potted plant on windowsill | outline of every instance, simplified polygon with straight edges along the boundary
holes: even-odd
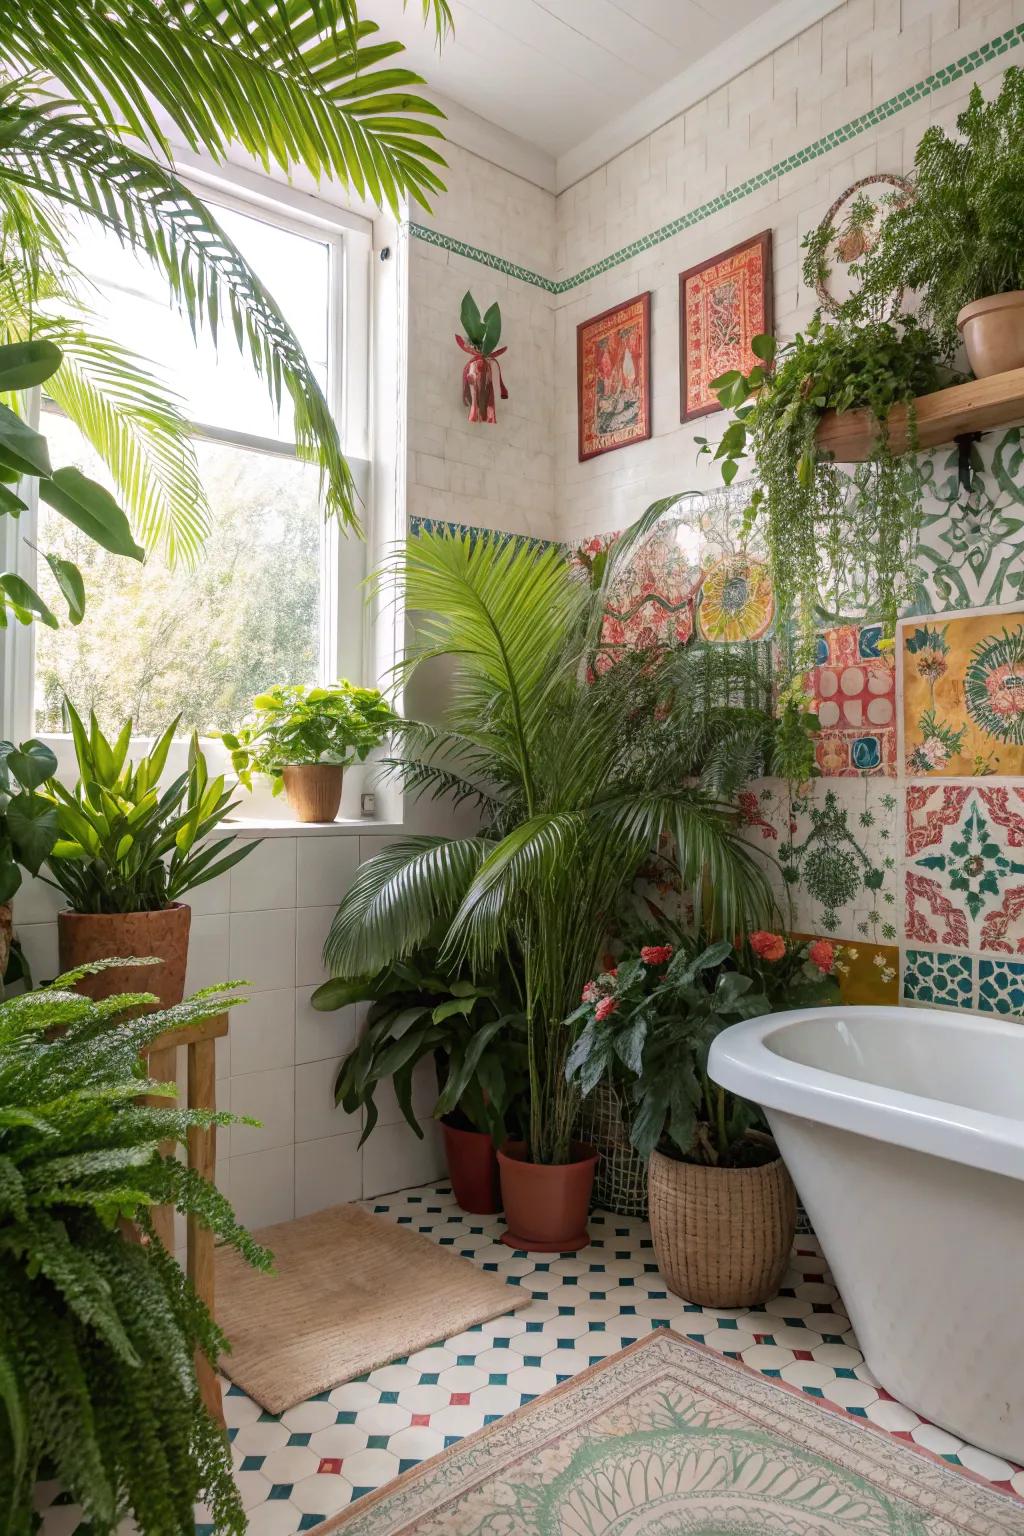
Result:
[[[126,721],[115,743],[108,742],[93,714],[88,731],[72,705],[65,703],[80,777],[72,790],[53,776],[33,792],[35,812],[52,819],[57,834],[46,856],[43,879],[63,893],[70,909],[57,913],[60,964],[64,971],[111,957],[155,957],[164,962],[155,974],[150,967],[84,975],[77,985],[95,999],[138,986],[155,992],[163,1008],[180,1002],[184,991],[191,909],[181,900],[189,891],[231,869],[258,846],[253,839],[230,851],[233,835],[207,841],[233,807],[222,776],[211,780],[196,737],[192,738],[187,769],[162,790],[159,785],[178,723],[174,719],[148,754],[134,763],[130,760],[131,722]]]
[[[114,995],[104,1007],[70,989],[82,976],[72,972],[47,988],[0,1001],[0,1037],[4,1041],[0,1094],[5,1197],[0,1207],[0,1356],[3,1362],[0,1461],[5,1533],[22,1536],[39,1528],[34,1489],[40,1478],[56,1478],[67,1501],[81,1505],[90,1530],[113,1534],[128,1515],[142,1536],[180,1536],[194,1529],[194,1503],[203,1498],[218,1532],[241,1536],[246,1524],[226,1437],[205,1404],[194,1362],[203,1355],[212,1370],[227,1343],[173,1255],[164,1249],[151,1219],[152,1208],[169,1204],[263,1269],[271,1260],[238,1225],[219,1190],[161,1148],[181,1143],[210,1117],[173,1104],[174,1085],[147,1080],[139,1054],[160,1035],[203,1022],[244,1001],[230,990],[211,989],[177,1007],[173,1017],[152,1010],[154,994],[117,988],[126,971],[113,969]],[[164,1105],[138,1102],[140,1095],[169,1096]],[[230,1125],[236,1117],[217,1113],[214,1124]]]
[[[676,942],[646,946],[591,982],[570,1024],[584,1026],[566,1067],[583,1095],[624,1067],[632,1078],[632,1143],[649,1159],[649,1212],[656,1257],[671,1288],[690,1302],[708,1306],[738,1307],[757,1304],[775,1292],[787,1263],[795,1228],[795,1192],[758,1108],[726,1092],[708,1078],[707,1059],[712,1039],[732,1022],[779,1009],[838,1002],[837,966],[842,964],[838,948],[826,940],[797,944],[778,934],[757,930],[738,952],[728,940],[710,944],[673,934]]]
[[[578,1100],[563,1071],[574,1033],[565,1023],[601,953],[608,919],[661,835],[669,835],[687,889],[708,887],[709,917],[729,932],[745,929],[772,904],[765,878],[728,812],[732,775],[744,780],[765,740],[766,716],[730,706],[739,658],[724,646],[629,654],[606,671],[595,667],[610,586],[630,552],[675,500],[655,505],[614,547],[597,586],[580,582],[560,549],[521,541],[423,533],[409,540],[392,571],[417,622],[404,666],[407,673],[428,658],[450,657],[455,675],[442,724],[401,720],[394,729],[400,753],[383,764],[409,791],[478,805],[483,825],[467,835],[405,837],[363,864],[337,913],[325,946],[325,962],[340,976],[366,975],[433,940],[448,963],[461,960],[479,975],[503,952],[521,955],[530,1099],[524,1137],[498,1153],[509,1245],[559,1251],[583,1246],[595,1160],[593,1149],[573,1143]]]
[[[275,796],[284,791],[299,822],[330,823],[336,819],[341,801],[344,767],[363,759],[382,742],[393,722],[393,713],[380,691],[357,687],[344,680],[330,687],[307,688],[301,685],[276,685],[253,700],[253,717],[234,732],[221,733],[240,782],[251,791],[253,772],[271,777]]]
[[[1005,71],[998,97],[987,102],[978,86],[972,89],[968,105],[956,120],[959,137],[950,136],[937,124],[927,129],[916,150],[912,198],[885,217],[876,244],[861,264],[863,279],[859,297],[863,306],[898,297],[905,289],[919,293],[921,315],[934,327],[944,356],[951,357],[962,337],[973,372],[980,378],[1024,366],[1024,72],[1013,66]]]
[[[379,1119],[374,1094],[379,1083],[390,1078],[403,1116],[418,1137],[424,1136],[413,1102],[413,1074],[420,1060],[433,1056],[439,1093],[431,1114],[441,1122],[454,1197],[465,1211],[489,1215],[501,1210],[496,1151],[520,1125],[526,1082],[526,1048],[522,1007],[509,966],[499,962],[491,975],[472,980],[440,966],[436,952],[425,948],[364,980],[329,980],[314,991],[311,1001],[316,1010],[330,1011],[359,1002],[371,1002],[361,1039],[341,1064],[335,1087],[336,1101],[349,1113],[365,1110],[361,1146]]]

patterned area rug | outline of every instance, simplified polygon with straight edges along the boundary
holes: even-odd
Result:
[[[663,1329],[443,1453],[315,1529],[314,1536],[545,1536],[960,1536],[1021,1536],[1022,1505],[925,1453]]]

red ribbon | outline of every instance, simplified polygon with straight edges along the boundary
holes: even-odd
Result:
[[[500,399],[509,399],[509,394],[503,380],[500,364],[496,360],[507,351],[507,346],[499,348],[489,354],[485,354],[470,344],[456,333],[455,340],[462,350],[477,359],[489,365],[493,362],[499,376],[500,394]]]

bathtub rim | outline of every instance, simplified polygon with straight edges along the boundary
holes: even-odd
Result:
[[[712,1079],[731,1091],[774,1111],[1024,1181],[1024,1121],[914,1094],[800,1063],[771,1049],[768,1037],[813,1020],[873,1018],[883,1014],[911,1018],[942,1030],[965,1029],[1021,1040],[1024,1051],[1024,1026],[974,1012],[878,1005],[839,1006],[784,1011],[743,1021],[729,1027],[712,1042],[707,1069]]]

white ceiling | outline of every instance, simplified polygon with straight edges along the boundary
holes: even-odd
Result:
[[[406,46],[405,61],[425,77],[442,105],[452,109],[450,137],[473,149],[473,113],[523,145],[513,169],[559,191],[743,70],[834,8],[843,0],[451,0],[456,30],[438,54],[432,29],[423,28],[420,0],[370,0],[360,9],[379,23],[384,36],[400,39]],[[516,158],[514,142],[500,154],[498,137],[477,129],[485,140],[480,152],[503,163]]]

